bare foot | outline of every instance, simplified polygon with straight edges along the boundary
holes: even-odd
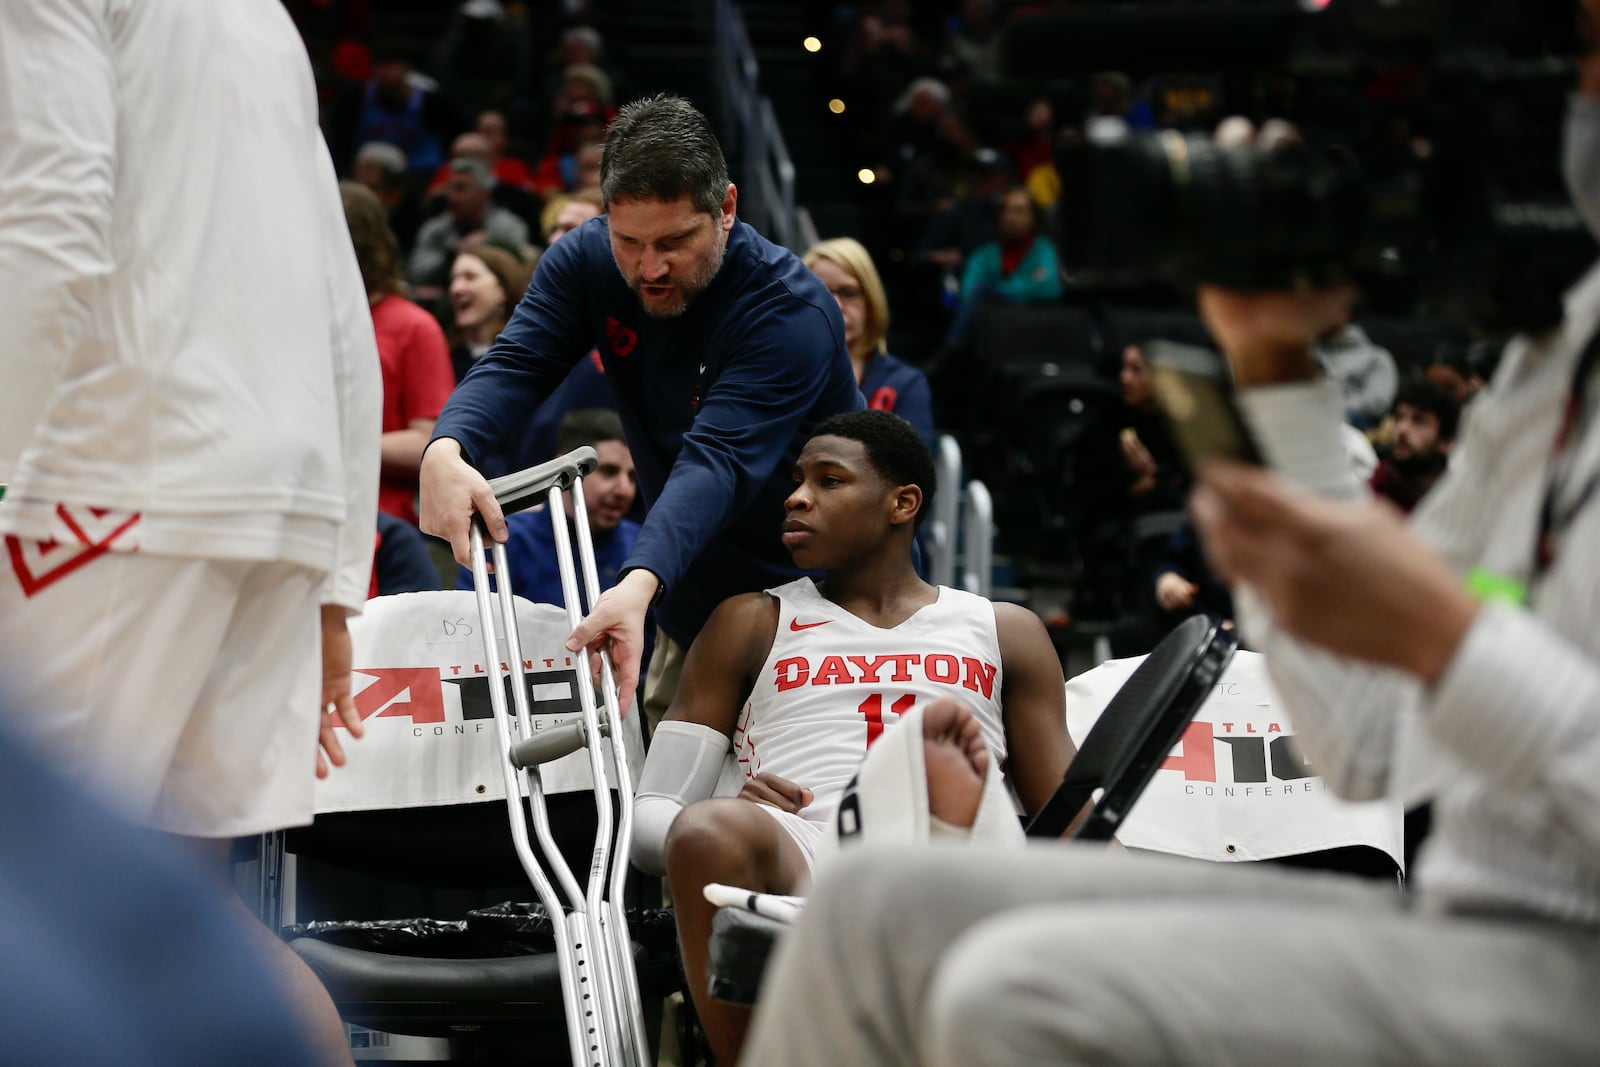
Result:
[[[954,827],[970,828],[975,820],[981,799],[989,761],[989,754],[976,720],[969,708],[954,698],[946,696],[937,699],[926,707],[923,715],[924,757],[927,777],[930,815]]]

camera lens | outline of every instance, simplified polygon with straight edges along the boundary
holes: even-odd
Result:
[[[1093,279],[1115,280],[1165,272],[1170,232],[1171,186],[1164,154],[1156,140],[1129,130],[1119,119],[1092,122],[1084,135],[1064,139],[1056,156],[1063,192],[1055,207],[1059,252],[1067,272]]]
[[[1205,137],[1172,131],[1142,132],[1117,123],[1093,126],[1084,140],[1064,146],[1057,159],[1064,183],[1057,221],[1062,257],[1068,271],[1088,279],[1114,281],[1154,273],[1180,283],[1206,281],[1246,290],[1330,284],[1348,277],[1348,260],[1362,231],[1363,205],[1359,171],[1351,157],[1332,150],[1315,151],[1293,141],[1268,151],[1252,146],[1218,147]]]

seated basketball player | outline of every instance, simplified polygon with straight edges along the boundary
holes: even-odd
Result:
[[[924,442],[903,418],[871,409],[834,416],[820,424],[798,458],[781,538],[800,567],[827,573],[820,583],[806,577],[773,590],[730,598],[718,607],[689,650],[677,696],[652,741],[635,803],[634,860],[641,868],[666,875],[673,895],[683,962],[697,1008],[719,1063],[735,1064],[748,1020],[748,1009],[712,1000],[706,992],[706,959],[712,912],[701,891],[711,881],[782,895],[808,889],[812,863],[843,791],[872,742],[919,703],[923,705],[930,793],[950,798],[929,806],[935,820],[969,826],[976,811],[985,753],[1002,768],[1022,808],[1033,814],[1054,791],[1073,752],[1065,726],[1063,672],[1041,621],[1025,608],[922,582],[912,566],[913,534],[935,488],[932,458]],[[710,799],[731,746],[745,779],[739,796]],[[949,770],[953,791],[937,788]]]

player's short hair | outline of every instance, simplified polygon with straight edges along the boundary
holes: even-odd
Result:
[[[564,416],[558,427],[555,439],[555,457],[563,456],[575,449],[585,446],[593,446],[609,441],[626,442],[620,418],[616,411],[604,408],[586,408],[575,410]]]
[[[937,480],[933,457],[924,439],[903,417],[888,411],[866,409],[832,415],[816,426],[811,437],[836,436],[862,443],[872,467],[891,485],[917,485],[922,491],[922,505],[916,519],[918,526],[930,510],[937,487]]]
[[[607,211],[615,200],[674,200],[687,195],[697,211],[718,216],[729,186],[728,168],[721,148],[705,116],[684,98],[663,94],[634,101],[622,107],[607,133],[601,167],[601,191]]]

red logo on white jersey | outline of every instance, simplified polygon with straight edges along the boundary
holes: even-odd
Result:
[[[797,618],[791,619],[790,628],[792,632],[799,632],[824,625],[834,620],[823,620],[816,622],[801,624]]]
[[[9,558],[24,595],[29,598],[109,551],[115,540],[138,522],[139,512],[126,517],[119,514],[109,516],[105,508],[68,508],[65,504],[57,506],[56,515],[74,538],[69,542],[53,540],[39,542],[8,535],[6,541]]]
[[[805,685],[813,686],[903,683],[913,681],[916,675],[929,682],[941,685],[959,686],[991,700],[998,666],[974,657],[940,653],[901,653],[885,655],[826,655],[813,660],[803,656],[787,657],[774,664],[774,683],[779,693]]]

